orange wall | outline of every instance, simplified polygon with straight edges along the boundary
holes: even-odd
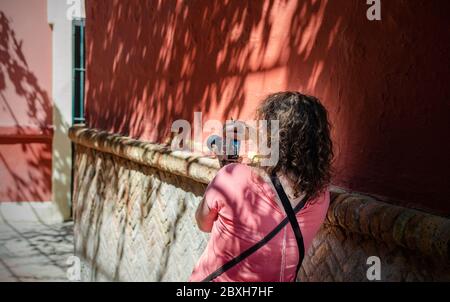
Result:
[[[367,5],[362,0],[244,1],[222,0],[174,1],[104,0],[87,2],[87,122],[89,126],[160,142],[168,135],[173,120],[181,118],[192,120],[194,111],[203,111],[204,119],[251,118],[259,102],[266,94],[280,90],[295,89],[320,97],[330,112],[336,151],[334,183],[349,189],[387,197],[390,201],[439,213],[450,214],[447,157],[450,153],[448,139],[449,59],[450,33],[448,23],[449,1],[382,0],[382,22],[369,22],[366,18]]]
[[[52,132],[51,128],[52,120],[51,84],[52,52],[51,30],[47,22],[47,0],[0,0],[0,177],[1,181],[0,190],[0,201],[44,201],[51,200],[51,154],[52,150],[51,137]]]

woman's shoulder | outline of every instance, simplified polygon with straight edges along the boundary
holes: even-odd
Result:
[[[329,186],[326,186],[307,203],[307,207],[314,208],[321,208],[328,209],[330,201],[330,190]]]
[[[250,166],[244,164],[238,163],[231,163],[221,168],[218,172],[216,178],[218,177],[222,183],[223,180],[229,185],[233,184],[237,186],[249,184],[248,183],[249,180],[253,180],[256,174],[254,168]]]
[[[250,173],[252,170],[252,168],[244,164],[238,163],[232,163],[226,165],[219,170],[218,174],[225,175],[230,175],[235,176],[240,175],[243,173]]]

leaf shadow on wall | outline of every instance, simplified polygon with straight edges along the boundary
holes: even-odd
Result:
[[[299,88],[297,83],[289,80],[288,75],[298,66],[289,66],[291,62],[309,61],[300,65],[302,75],[309,80],[303,85],[304,89],[313,90],[320,75],[326,50],[316,48],[331,47],[333,43],[332,35],[339,23],[339,17],[332,15],[326,17],[328,1],[280,1],[153,1],[114,1],[108,6],[93,2],[87,10],[87,19],[95,25],[86,29],[87,44],[87,85],[86,89],[87,121],[88,126],[152,141],[161,142],[169,136],[171,123],[178,119],[193,120],[193,112],[200,111],[205,116],[223,120],[243,115],[250,116],[256,108],[243,109],[250,97],[261,98],[272,85],[263,78],[279,74],[281,78],[277,80],[279,89]],[[327,38],[327,43],[315,44],[318,34]],[[253,82],[262,87],[262,91],[255,93],[258,88],[250,88]],[[277,18],[285,8],[290,12]],[[326,19],[327,27],[322,29],[322,22]]]
[[[67,126],[58,109],[53,110],[52,102],[47,91],[39,85],[39,80],[30,68],[23,50],[24,41],[19,39],[14,30],[14,21],[9,19],[4,12],[0,10],[0,107],[3,120],[12,121],[12,125],[7,125],[8,131],[5,135],[0,136],[0,161],[2,177],[4,181],[1,188],[2,200],[11,201],[49,201],[53,197],[57,198],[62,195],[67,195],[69,192],[57,192],[52,197],[52,163],[58,171],[67,171],[70,166],[71,158],[64,156],[65,152],[55,152],[52,160],[52,134],[68,127]],[[19,116],[20,104],[14,103],[18,100],[23,101],[25,105],[25,113],[28,120],[25,125]],[[67,205],[62,205],[56,202],[62,213],[67,211]],[[15,99],[9,99],[4,92],[9,91],[8,97],[13,90]],[[68,181],[62,177],[56,180],[57,185]]]

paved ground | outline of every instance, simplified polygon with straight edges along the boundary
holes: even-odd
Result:
[[[8,222],[0,219],[0,281],[67,281],[66,272],[68,266],[66,262],[69,256],[73,255],[73,223],[69,222],[55,225],[48,225],[41,223]]]

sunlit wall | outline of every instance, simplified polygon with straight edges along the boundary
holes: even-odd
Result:
[[[51,200],[52,129],[51,70],[51,30],[47,22],[47,9],[46,0],[0,0],[0,201],[46,201]]]

